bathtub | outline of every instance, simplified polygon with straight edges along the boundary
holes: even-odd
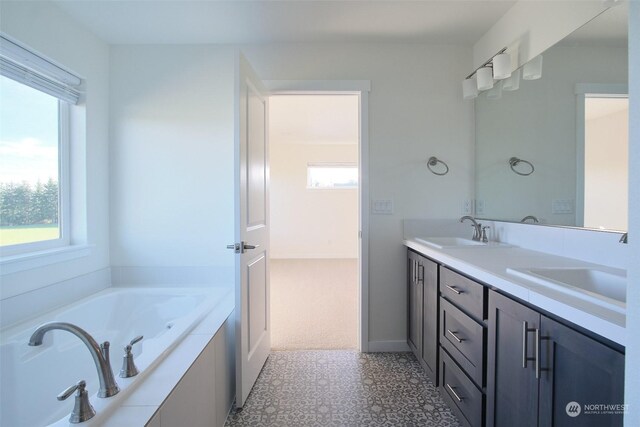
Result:
[[[77,302],[0,332],[0,426],[15,427],[26,426],[31,427],[52,425],[65,426],[69,424],[67,420],[74,404],[73,396],[63,402],[57,401],[56,396],[64,389],[82,379],[86,381],[90,399],[97,413],[95,417],[82,425],[99,425],[117,410],[120,403],[127,398],[180,342],[195,327],[225,299],[229,300],[230,288],[109,288]],[[27,346],[31,333],[42,323],[54,320],[76,324],[92,335],[98,343],[106,341],[111,342],[110,361],[120,392],[111,398],[100,398],[96,396],[99,385],[96,369],[88,349],[77,337],[68,332],[56,330],[46,333],[42,347]],[[125,347],[133,337],[143,335],[144,339],[133,346],[133,352],[140,374],[129,379],[118,378]]]

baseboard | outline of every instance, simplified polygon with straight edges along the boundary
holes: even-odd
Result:
[[[389,341],[370,341],[368,344],[368,352],[407,352],[411,350],[405,340],[391,340]]]

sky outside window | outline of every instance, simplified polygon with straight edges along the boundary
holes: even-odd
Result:
[[[356,165],[308,165],[308,188],[330,189],[349,188],[358,188],[358,169]]]

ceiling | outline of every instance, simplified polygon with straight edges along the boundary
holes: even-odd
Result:
[[[359,100],[357,95],[283,95],[269,97],[269,136],[271,145],[290,144],[357,144],[359,136]]]
[[[472,45],[517,1],[497,0],[453,0],[375,1],[353,0],[317,1],[302,0],[266,1],[168,0],[156,1],[128,0],[52,0],[72,17],[109,44],[192,44],[207,43],[236,44],[309,42],[404,42]]]

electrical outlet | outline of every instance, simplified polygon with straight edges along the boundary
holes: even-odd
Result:
[[[473,213],[473,202],[471,199],[467,199],[462,202],[461,210],[461,214],[464,215],[472,215]]]
[[[552,214],[574,214],[574,200],[570,199],[553,199],[552,202]]]
[[[484,215],[485,207],[485,201],[483,200],[476,200],[475,207],[475,211],[476,215]]]
[[[394,209],[393,200],[373,200],[371,203],[371,213],[375,215],[393,215]]]

